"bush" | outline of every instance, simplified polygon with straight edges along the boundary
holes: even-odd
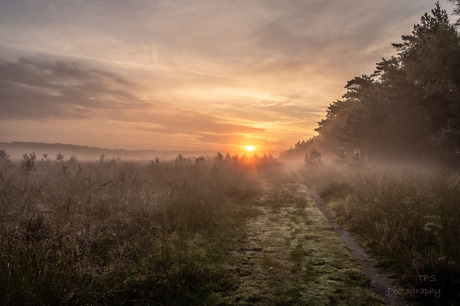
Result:
[[[33,170],[34,169],[35,161],[37,155],[36,155],[34,151],[33,153],[28,153],[30,154],[25,153],[22,158],[21,164],[24,169],[29,172]]]

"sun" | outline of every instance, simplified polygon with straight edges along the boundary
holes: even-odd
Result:
[[[254,147],[252,146],[246,146],[246,150],[249,152],[252,152],[254,149]]]

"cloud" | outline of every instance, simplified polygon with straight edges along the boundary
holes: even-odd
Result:
[[[137,130],[154,133],[162,133],[166,135],[176,135],[186,133],[193,135],[200,136],[204,133],[213,133],[217,135],[224,135],[234,133],[261,133],[264,129],[242,124],[208,113],[178,108],[170,104],[156,101],[144,101],[138,97],[145,89],[115,73],[88,67],[75,62],[36,60],[38,59],[21,58],[16,62],[0,61],[0,106],[2,110],[0,118],[6,120],[40,120],[85,119],[101,121],[111,121],[113,125],[118,125]]]
[[[117,74],[92,68],[83,67],[74,62],[56,61],[44,61],[25,58],[21,58],[16,62],[0,61],[0,92],[2,96],[0,103],[2,110],[0,118],[5,119],[25,119],[74,118],[91,117],[91,110],[126,109],[134,109],[142,107],[147,104],[139,100],[131,93],[137,86]]]
[[[138,128],[145,131],[162,132],[170,134],[186,133],[193,134],[197,134],[205,132],[210,133],[224,134],[233,133],[259,133],[264,131],[264,129],[240,124],[209,114],[180,109],[171,108],[155,110],[142,114],[138,113],[128,114],[129,115],[123,114],[122,120],[128,120],[142,124],[142,126]],[[149,126],[153,123],[154,127]]]
[[[274,61],[283,64],[290,63],[303,68],[334,66],[340,71],[351,77],[373,67],[375,62],[392,51],[390,43],[398,40],[401,34],[409,32],[412,23],[418,21],[420,13],[433,8],[433,1],[409,1],[383,0],[376,3],[364,0],[334,1],[306,0],[283,2],[272,0],[245,1],[241,0],[229,1],[218,0],[176,1],[161,0],[103,1],[84,1],[8,1],[0,11],[0,41],[26,50],[42,50],[51,54],[104,61],[108,64],[136,68],[168,70],[237,77],[236,72],[253,71],[254,67],[262,67]]]
[[[372,44],[382,39],[382,34],[422,11],[433,6],[431,0],[406,2],[390,0],[383,0],[376,3],[362,0],[340,1],[328,1],[308,0],[283,2],[262,0],[258,1],[206,1],[174,1],[162,0],[156,1],[134,0],[130,1],[8,1],[0,11],[0,36],[3,42],[39,45],[50,50],[60,50],[60,54],[85,54],[91,58],[130,62],[134,57],[136,62],[146,65],[159,66],[212,73],[223,70],[222,65],[243,67],[250,63],[259,63],[275,56],[301,56],[317,57],[319,52],[343,43],[356,46],[355,51],[363,44]],[[403,33],[398,32],[396,38]]]
[[[224,135],[220,134],[202,134],[199,138],[200,142],[211,144],[218,144],[223,145],[238,146],[253,145],[265,147],[273,147],[280,144],[278,141],[266,139],[261,137],[249,137],[245,135],[237,134]]]

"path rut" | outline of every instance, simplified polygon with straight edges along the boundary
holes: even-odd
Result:
[[[372,289],[367,278],[360,268],[344,241],[338,236],[328,220],[319,209],[309,190],[305,184],[297,179],[284,183],[265,181],[266,194],[260,201],[258,208],[259,212],[257,216],[248,219],[245,240],[234,254],[235,261],[233,265],[238,278],[238,286],[228,297],[227,302],[240,305],[385,305],[383,301]]]
[[[377,294],[381,296],[387,305],[405,305],[401,297],[396,293],[397,291],[388,276],[382,271],[375,266],[375,261],[370,254],[366,252],[346,230],[334,221],[332,215],[325,205],[313,186],[306,182],[302,176],[298,172],[294,171],[297,177],[308,187],[310,195],[316,203],[319,209],[327,219],[338,235],[343,241],[356,259],[364,273],[371,279],[371,284]]]

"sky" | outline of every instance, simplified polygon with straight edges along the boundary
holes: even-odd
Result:
[[[62,143],[120,149],[207,150],[242,152],[246,146],[254,146],[256,152],[281,152],[300,140],[305,140],[315,135],[314,129],[330,103],[342,97],[347,80],[363,74],[371,74],[380,59],[396,54],[390,43],[401,42],[401,35],[409,34],[422,15],[434,8],[434,0],[231,0],[0,0],[0,142],[24,141]],[[450,14],[453,7],[445,0],[439,2]]]

